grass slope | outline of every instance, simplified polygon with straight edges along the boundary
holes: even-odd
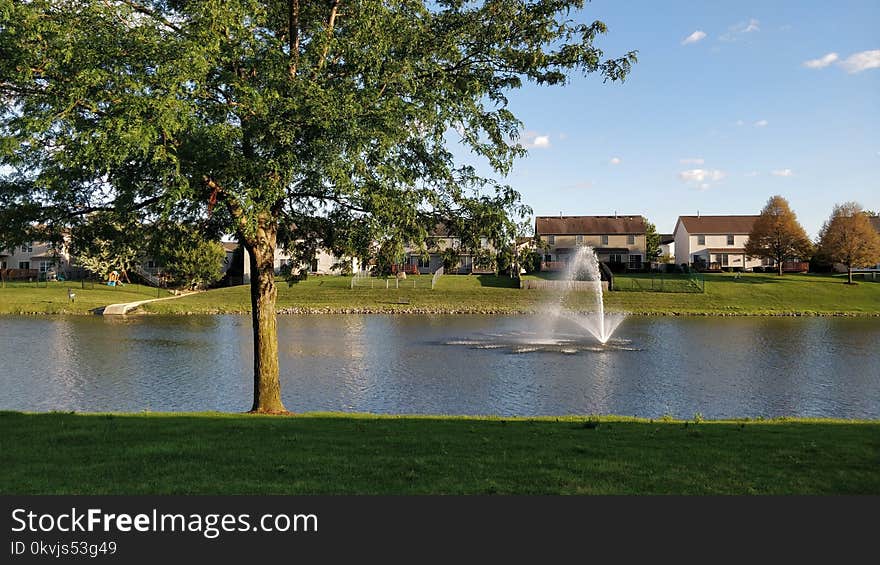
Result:
[[[844,284],[842,278],[817,275],[800,275],[744,274],[739,280],[731,274],[706,275],[705,293],[678,293],[621,291],[606,293],[605,301],[607,309],[642,314],[820,314],[880,315],[880,283],[867,282],[852,286]],[[516,313],[537,311],[548,298],[548,292],[539,290],[519,290],[508,277],[480,276],[442,276],[435,290],[431,290],[429,276],[409,277],[397,291],[392,280],[387,291],[382,280],[373,281],[376,288],[350,288],[350,277],[316,277],[294,284],[279,282],[278,307],[281,311],[459,312]],[[157,313],[241,313],[250,311],[249,287],[233,287],[215,290],[172,301],[147,305],[144,310]],[[589,308],[591,298],[581,293],[570,298],[570,308]],[[418,288],[410,288],[414,281]]]
[[[0,494],[149,494],[153,493],[270,494],[368,493],[383,494],[437,493],[460,494],[565,494],[680,493],[685,494],[880,493],[880,422],[799,420],[762,422],[660,422],[607,418],[511,419],[367,416],[320,414],[286,417],[210,414],[89,415],[0,412],[0,434],[4,463],[0,476]]]
[[[92,288],[83,288],[80,282],[49,282],[45,288],[39,288],[34,285],[12,284],[0,289],[0,314],[30,314],[34,313],[57,314],[88,314],[93,310],[114,303],[122,303],[157,298],[157,289],[141,285],[129,284],[119,287],[111,287],[95,283]],[[74,303],[69,301],[67,291],[69,287],[76,295]],[[159,293],[162,297],[171,295],[162,289]]]

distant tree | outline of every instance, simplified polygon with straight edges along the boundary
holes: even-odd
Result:
[[[863,267],[880,263],[880,237],[871,224],[868,215],[864,212],[859,204],[854,202],[835,205],[831,217],[825,222],[820,233],[819,247],[823,254],[827,255],[830,259],[846,266],[848,274],[848,282],[852,284],[852,272],[854,267]]]
[[[118,271],[126,280],[128,272],[134,270],[144,256],[147,247],[144,227],[133,217],[110,212],[97,212],[92,214],[81,223],[71,230],[71,250],[75,264],[93,274],[105,279],[114,271]]]
[[[650,222],[646,222],[646,261],[651,262],[657,260],[660,256],[660,246],[661,238],[656,230],[656,226]]]
[[[377,257],[377,267],[379,275],[391,275],[393,266],[401,263],[404,256],[404,248],[399,238],[393,237],[388,237],[380,245]]]
[[[806,259],[812,255],[812,245],[803,227],[798,223],[796,214],[792,211],[787,200],[781,196],[777,195],[769,199],[754,224],[745,247],[746,255],[773,260],[777,268],[777,275],[783,275],[783,261],[796,257]]]
[[[225,257],[225,250],[220,243],[204,235],[194,227],[169,222],[156,226],[153,238],[154,242],[153,249],[154,257],[170,277],[175,285],[190,288],[205,287],[219,280],[222,275],[222,263]]]

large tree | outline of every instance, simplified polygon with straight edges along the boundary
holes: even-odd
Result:
[[[578,14],[585,0],[436,0],[66,0],[0,1],[0,92],[5,108],[0,119],[0,166],[0,205],[16,207],[34,225],[63,225],[74,215],[105,208],[198,217],[211,213],[227,222],[250,255],[254,349],[254,412],[284,412],[279,384],[273,267],[275,245],[297,240],[299,226],[314,226],[314,218],[332,218],[337,240],[346,242],[345,226],[369,225],[372,233],[389,233],[418,241],[437,220],[458,217],[490,200],[492,206],[522,212],[516,191],[455,162],[449,144],[457,139],[502,176],[525,151],[517,139],[522,125],[508,108],[507,93],[527,83],[562,86],[572,72],[598,73],[606,80],[623,81],[636,57],[634,52],[607,59],[593,41],[607,29],[603,22],[582,23]]]
[[[770,197],[753,226],[744,250],[748,256],[764,258],[773,260],[777,268],[777,275],[783,275],[783,262],[795,258],[808,259],[812,253],[812,245],[806,232],[797,219],[796,214],[792,211],[788,202],[784,197],[778,195]]]
[[[852,284],[852,274],[853,268],[874,265],[880,263],[880,236],[871,224],[870,218],[858,203],[852,202],[835,205],[829,220],[825,222],[820,233],[819,247],[822,253],[827,256],[833,261],[845,265],[848,273],[848,282]]]

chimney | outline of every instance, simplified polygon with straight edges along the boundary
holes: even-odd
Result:
[[[615,209],[614,214],[614,218],[617,219],[618,215],[617,217],[617,212]]]
[[[559,217],[561,218],[563,217],[563,213],[561,210],[559,213]]]
[[[700,218],[700,212],[701,211],[697,210],[697,218]]]

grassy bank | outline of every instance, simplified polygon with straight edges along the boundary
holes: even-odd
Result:
[[[131,302],[166,296],[170,296],[169,292],[141,285],[129,284],[118,287],[111,287],[97,283],[87,283],[86,288],[79,282],[48,282],[39,287],[34,284],[14,283],[0,288],[0,314],[90,314],[93,310],[115,303]],[[68,288],[76,295],[72,303],[68,297]]]
[[[745,274],[738,278],[731,274],[706,274],[704,293],[679,293],[625,290],[606,293],[605,303],[608,310],[653,315],[856,315],[880,316],[880,282],[866,282],[856,285],[846,285],[843,278],[820,275],[799,275]],[[350,277],[322,276],[291,284],[278,280],[278,310],[283,313],[361,312],[368,313],[529,313],[539,311],[552,295],[545,290],[520,290],[512,279],[487,275],[442,276],[433,291],[430,276],[410,277],[397,288],[391,279],[386,290],[384,279],[374,279],[352,290]],[[48,289],[25,286],[0,288],[0,314],[43,313],[86,313],[109,304],[156,298],[157,289],[132,285],[116,288],[99,285],[87,290],[68,283],[49,283]],[[166,314],[246,313],[250,311],[249,286],[239,286],[213,290],[174,300],[149,304],[142,307],[143,312]],[[592,307],[592,297],[577,292],[567,299],[567,305],[577,310]],[[632,288],[634,276],[620,276],[621,287]],[[68,285],[77,293],[75,304],[67,301]],[[637,281],[642,287],[651,287],[643,277]]]
[[[367,493],[519,493],[566,494],[673,493],[701,494],[720,493],[880,493],[880,422],[784,421],[760,422],[653,422],[641,420],[568,418],[531,420],[323,415],[276,417],[212,414],[88,415],[0,413],[0,434],[5,462],[0,473],[0,493],[96,493],[129,494],[167,493],[268,494]]]
[[[818,275],[799,275],[745,274],[738,278],[731,274],[705,275],[705,293],[682,293],[618,291],[606,293],[605,302],[609,310],[645,314],[693,314],[774,315],[793,314],[816,315],[880,315],[880,283],[867,282],[856,285],[845,285],[843,278]],[[429,277],[410,278],[397,290],[392,280],[387,291],[382,280],[374,281],[374,288],[362,287],[350,288],[350,277],[315,277],[293,284],[279,282],[278,309],[290,312],[421,312],[525,313],[538,311],[548,298],[548,291],[521,290],[508,278],[483,275],[441,277],[435,289],[431,290]],[[250,310],[249,290],[246,286],[214,290],[178,300],[145,305],[144,311],[158,313],[242,313]],[[573,308],[590,308],[591,298],[581,293],[570,298],[569,306]]]

